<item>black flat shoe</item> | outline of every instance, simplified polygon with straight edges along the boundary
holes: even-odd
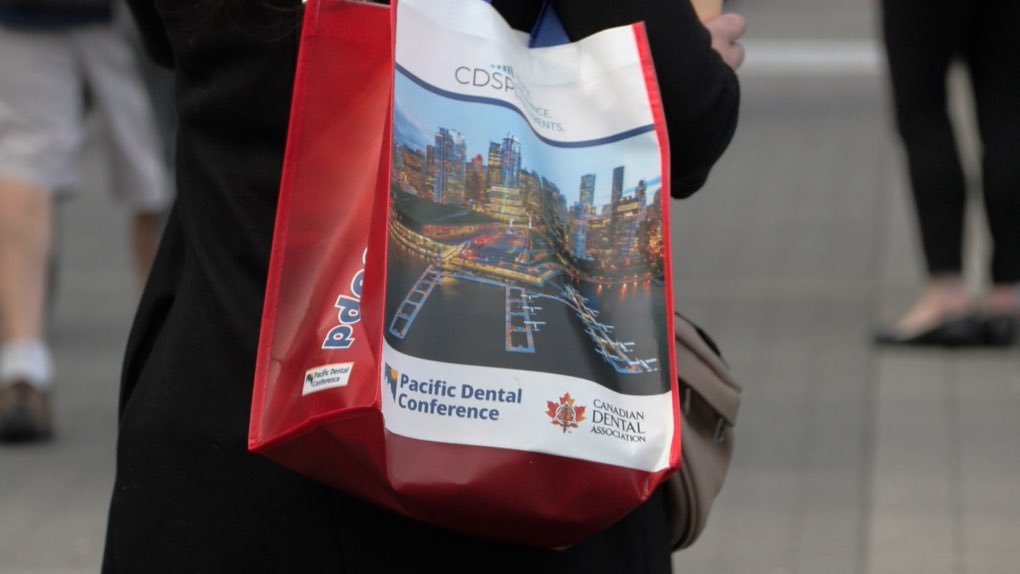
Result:
[[[1018,338],[1018,331],[1020,331],[1020,322],[1017,315],[1012,313],[998,313],[983,316],[981,321],[983,341],[986,346],[1001,347],[1009,347],[1015,344]]]
[[[917,346],[940,347],[960,347],[981,345],[985,341],[983,323],[976,316],[966,315],[945,319],[939,323],[927,329],[917,333],[905,335],[890,328],[881,329],[875,333],[874,340],[875,344],[882,346]]]

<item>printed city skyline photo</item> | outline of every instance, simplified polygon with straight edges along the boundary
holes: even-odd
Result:
[[[517,226],[526,224],[529,230],[539,229],[550,247],[564,256],[562,263],[601,283],[616,283],[647,279],[662,272],[661,177],[658,153],[649,154],[631,139],[581,147],[556,146],[539,138],[520,114],[502,106],[453,100],[431,92],[397,73],[394,119],[393,189],[435,204],[468,209]],[[466,117],[465,106],[472,108]]]
[[[668,388],[661,362],[665,356],[665,294],[663,280],[663,221],[660,157],[654,131],[583,144],[560,145],[538,136],[518,111],[484,102],[454,100],[396,74],[392,155],[386,339],[403,352],[432,359],[564,373],[592,380],[630,394],[657,394]]]
[[[519,166],[527,171],[536,171],[561,187],[561,191],[571,203],[578,200],[580,178],[593,172],[596,177],[594,203],[601,205],[611,201],[613,168],[623,165],[627,167],[623,185],[624,195],[631,195],[643,179],[646,188],[655,190],[661,186],[660,156],[633,149],[633,144],[617,145],[607,144],[579,147],[560,147],[553,143],[542,142],[521,114],[504,107],[485,103],[471,104],[437,95],[423,88],[399,72],[395,77],[395,97],[393,139],[402,145],[421,151],[435,145],[436,129],[443,126],[462,140],[467,161],[479,156],[487,160],[493,143],[500,143],[507,134],[493,132],[492,126],[505,125],[517,126],[513,135],[522,146]],[[470,121],[465,121],[464,105],[472,106]]]

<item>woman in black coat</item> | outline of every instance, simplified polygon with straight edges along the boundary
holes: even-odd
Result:
[[[255,357],[301,20],[299,0],[235,1],[228,5],[207,0],[131,0],[131,4],[154,58],[175,69],[180,124],[177,153],[178,196],[130,337],[123,371],[117,474],[110,513],[103,572],[300,572],[304,573],[474,571],[670,572],[670,548],[662,500],[659,494],[609,529],[563,552],[545,551],[471,538],[405,519],[352,499],[247,452],[246,439]],[[742,22],[732,18],[712,23],[720,32],[711,36],[681,0],[557,0],[555,4],[568,33],[575,39],[615,25],[646,20],[665,104],[673,156],[674,192],[687,196],[699,187],[734,133],[739,98],[736,78],[719,53],[737,63]],[[527,28],[537,15],[539,0],[506,0],[494,4],[516,27]]]

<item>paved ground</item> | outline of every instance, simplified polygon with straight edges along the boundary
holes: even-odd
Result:
[[[760,36],[750,5],[753,29],[748,44],[764,48],[764,53],[750,52],[743,80],[745,102],[738,139],[702,195],[674,207],[679,304],[717,334],[746,391],[732,473],[702,541],[674,558],[677,572],[752,573],[1003,573],[1020,571],[1020,447],[1015,439],[1020,431],[1020,348],[1005,352],[878,352],[866,342],[870,327],[901,312],[912,298],[920,275],[899,154],[888,126],[885,89],[868,26],[835,34],[836,42],[804,32],[814,51],[833,56],[830,67],[786,52],[805,45]],[[969,245],[976,261],[983,261],[984,231],[976,226]],[[825,16],[845,16],[846,6],[828,2]],[[810,30],[820,16],[816,12],[796,30]],[[980,263],[971,269],[971,284],[981,284]],[[769,3],[773,17],[793,1]],[[973,150],[973,130],[963,129],[963,141]],[[963,97],[956,114],[967,113]]]
[[[1005,352],[877,352],[867,344],[867,332],[879,320],[895,316],[909,301],[919,277],[899,157],[888,127],[884,90],[871,37],[871,3],[833,0],[776,0],[768,3],[730,2],[752,18],[751,53],[744,76],[744,104],[740,134],[706,190],[673,208],[680,305],[716,335],[747,392],[737,431],[738,449],[730,477],[705,534],[693,548],[676,556],[677,573],[786,573],[1007,573],[1020,571],[1020,416],[1020,348]],[[85,162],[87,193],[63,206],[59,293],[51,326],[60,376],[56,406],[60,438],[44,447],[0,447],[0,574],[88,573],[98,570],[112,477],[118,366],[135,296],[128,262],[124,216],[102,193],[102,164],[93,153]],[[824,54],[831,66],[790,56]],[[971,249],[981,252],[982,234],[976,233]]]

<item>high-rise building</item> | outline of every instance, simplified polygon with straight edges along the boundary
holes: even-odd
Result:
[[[611,246],[608,235],[608,216],[604,214],[589,217],[587,224],[585,243],[585,251],[588,258],[597,258],[603,263],[610,260],[612,253]]]
[[[645,260],[652,262],[657,270],[662,260],[662,224],[661,187],[655,191],[651,204],[645,207],[644,217],[640,224],[638,241],[640,249]]]
[[[619,166],[613,169],[611,196],[611,203],[615,204],[619,203],[623,195],[624,173],[624,166]]]
[[[617,226],[618,220],[617,207],[621,202],[623,195],[624,171],[624,166],[619,166],[613,169],[611,192],[610,213],[610,217],[608,233],[610,244],[615,245],[617,241],[617,235],[618,231]]]
[[[464,191],[465,201],[472,205],[476,205],[484,201],[485,195],[485,168],[482,155],[477,153],[467,165],[466,170]]]
[[[579,201],[571,206],[569,213],[568,226],[568,247],[571,254],[578,259],[584,259],[587,255],[587,242],[586,242],[588,230],[589,208],[583,203]]]
[[[579,192],[579,203],[588,207],[593,207],[594,203],[594,197],[596,178],[596,174],[586,174],[581,176]]]
[[[422,195],[425,158],[424,153],[413,149],[405,145],[398,146],[397,156],[400,160],[399,165],[395,163],[395,171],[397,175],[398,182],[403,190],[418,195]]]
[[[648,213],[646,219],[648,227],[646,252],[651,260],[661,266],[663,259],[663,238],[661,192],[661,187],[655,191],[652,203],[649,207]]]
[[[528,215],[519,189],[496,185],[486,189],[486,200],[482,210],[487,214],[503,221],[514,221],[519,224],[527,221]]]
[[[501,159],[501,144],[498,142],[490,142],[488,154],[486,189],[496,186],[502,186],[504,183],[502,176]]]
[[[543,199],[540,191],[541,185],[541,179],[538,173],[534,170],[530,172],[521,169],[520,176],[520,187],[522,196],[525,206],[529,213],[539,217],[542,212]]]
[[[423,170],[423,187],[421,197],[428,199],[435,199],[435,193],[437,171],[435,147],[432,145],[427,145],[425,152],[425,164]]]
[[[458,131],[440,127],[435,137],[435,154],[434,158],[436,173],[433,200],[439,203],[459,205],[464,202],[465,175],[466,165],[465,159],[466,153],[466,145],[463,137]]]
[[[541,192],[544,196],[554,215],[560,222],[564,222],[567,217],[567,202],[566,198],[560,191],[557,185],[549,179],[541,177]]]
[[[613,239],[613,259],[634,261],[640,255],[640,227],[644,208],[636,196],[628,196],[613,206],[613,219],[615,224]]]
[[[519,188],[520,184],[521,154],[521,143],[511,134],[507,134],[503,140],[501,148],[501,161],[502,183],[505,187],[514,188]]]

